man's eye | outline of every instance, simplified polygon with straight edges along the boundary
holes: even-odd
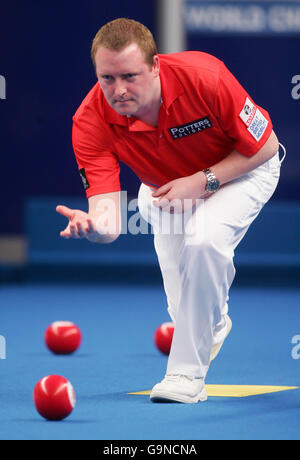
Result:
[[[127,74],[126,77],[128,79],[132,79],[137,76],[136,75],[136,74]]]

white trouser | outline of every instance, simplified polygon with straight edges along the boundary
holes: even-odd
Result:
[[[204,200],[199,200],[193,209],[183,214],[170,214],[153,206],[152,189],[143,183],[140,188],[138,200],[141,215],[153,227],[154,243],[161,271],[168,304],[168,311],[175,325],[173,340],[167,367],[167,374],[180,374],[201,377],[205,376],[209,366],[211,348],[214,344],[223,340],[226,332],[225,316],[228,310],[228,292],[235,275],[235,270],[233,262],[234,250],[265,203],[269,200],[276,188],[279,179],[280,169],[279,155],[277,153],[273,158],[249,173],[223,186],[214,194]],[[171,223],[171,233],[168,229],[168,224],[159,224],[167,213]]]

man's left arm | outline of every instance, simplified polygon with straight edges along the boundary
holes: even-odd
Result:
[[[273,130],[268,139],[258,152],[250,157],[246,157],[235,150],[232,152],[224,159],[210,168],[210,169],[218,179],[221,185],[231,181],[253,170],[274,156],[278,152],[279,146],[278,140]]]
[[[279,142],[273,130],[268,139],[258,152],[250,157],[241,154],[235,150],[230,153],[227,157],[209,168],[217,178],[221,185],[232,181],[253,170],[274,156],[277,152],[279,148]],[[195,200],[199,198],[204,198],[207,194],[205,189],[207,182],[205,174],[201,171],[190,176],[177,179],[170,182],[161,187],[151,195],[159,200],[153,202],[154,205],[165,210],[169,210],[171,201],[186,200]]]

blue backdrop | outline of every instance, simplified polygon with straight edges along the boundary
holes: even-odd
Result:
[[[84,2],[67,0],[50,2],[20,1],[6,2],[1,6],[0,52],[0,75],[4,76],[6,83],[6,99],[0,99],[1,153],[1,193],[0,212],[1,218],[0,233],[23,233],[23,207],[27,197],[50,196],[84,196],[81,180],[78,174],[71,143],[71,132],[72,116],[79,104],[96,80],[89,55],[91,42],[98,29],[107,21],[123,16],[134,18],[146,24],[153,32],[156,39],[155,0],[126,2],[119,0],[104,4],[95,0]],[[291,97],[291,79],[296,74],[300,74],[299,63],[300,36],[226,36],[190,34],[187,48],[207,51],[223,59],[258,104],[266,108],[270,113],[274,122],[275,130],[281,141],[288,148],[288,158],[284,165],[281,182],[274,199],[300,200],[300,140],[298,136],[300,101]],[[135,195],[138,188],[138,181],[128,168],[123,166],[121,176],[122,185],[131,195]]]
[[[92,40],[99,28],[105,23],[117,17],[130,17],[142,22],[153,30],[155,10],[153,1],[142,2],[138,1],[125,2],[121,0],[110,2],[68,0],[49,2],[25,1],[18,0],[13,2],[4,2],[1,6],[0,47],[0,75],[4,76],[6,81],[6,99],[0,101],[1,151],[1,205],[0,212],[1,218],[0,233],[19,233],[23,231],[23,203],[28,196],[68,195],[83,196],[82,182],[78,174],[71,143],[72,115],[88,91],[96,81],[90,57],[90,48]],[[128,187],[134,188],[130,181],[126,180]]]

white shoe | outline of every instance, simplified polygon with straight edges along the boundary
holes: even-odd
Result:
[[[207,400],[207,395],[205,387],[204,380],[200,378],[196,378],[182,375],[166,375],[162,381],[154,386],[150,395],[151,402],[162,402],[166,401],[186,403],[196,403],[199,401],[203,401]]]
[[[226,322],[226,328],[227,328],[225,337],[224,338],[221,342],[214,345],[213,345],[210,356],[210,362],[214,359],[215,359],[219,352],[226,338],[229,334],[231,330],[232,326],[232,322],[229,316],[227,315],[225,316]]]

